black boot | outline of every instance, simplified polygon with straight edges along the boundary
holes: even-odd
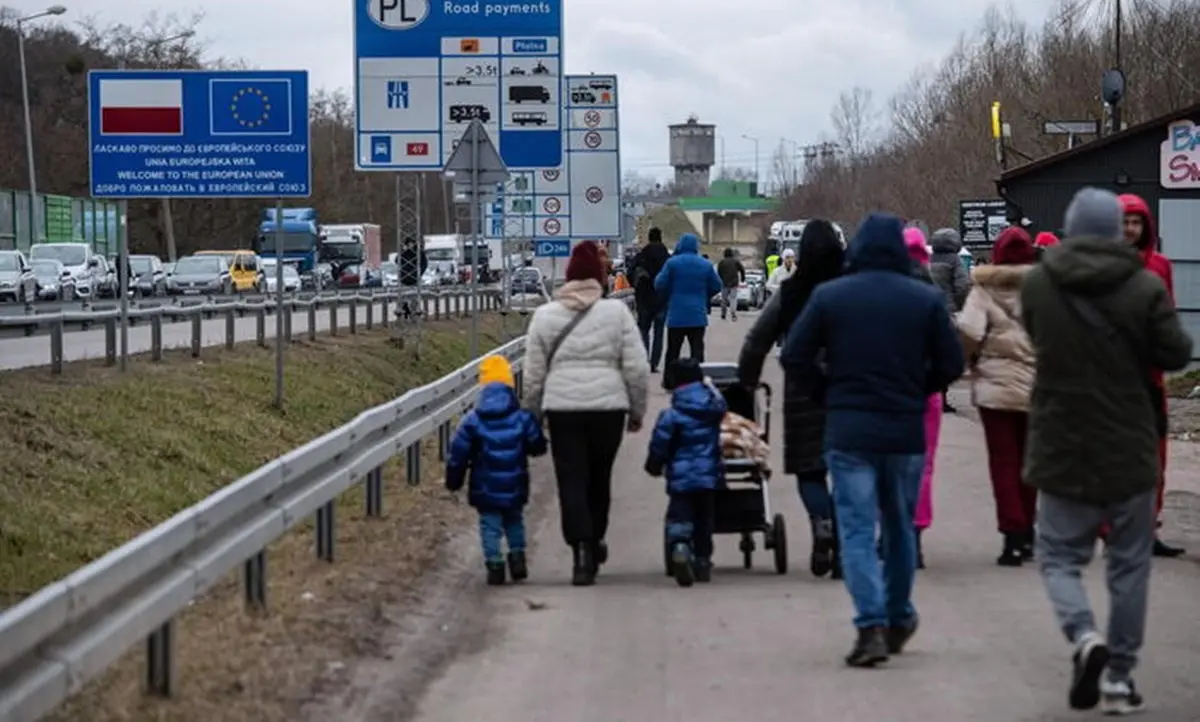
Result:
[[[810,561],[810,571],[814,576],[823,577],[831,571],[833,560],[834,541],[835,541],[832,521],[825,519],[813,518],[812,523],[813,537]]]
[[[589,586],[595,583],[595,568],[594,555],[590,543],[582,542],[574,545],[573,550],[574,562],[571,582],[573,586]]]
[[[608,559],[608,548],[606,543],[603,539],[596,543],[594,555],[595,566],[598,568],[606,563]]]
[[[526,559],[526,555],[524,551],[513,551],[508,554],[508,566],[511,577],[513,581],[522,581],[528,578],[528,571]]]
[[[881,627],[859,628],[857,639],[851,651],[845,658],[846,664],[853,667],[873,667],[888,660],[889,655],[885,628]]]
[[[675,542],[672,547],[672,563],[675,580],[680,587],[691,587],[694,581],[694,574],[692,552],[687,542]]]
[[[1021,545],[1022,535],[1007,533],[1003,535],[1004,541],[1003,549],[1001,554],[997,559],[998,566],[1013,567],[1020,567],[1024,561],[1021,552]]]
[[[915,529],[916,555],[916,561],[917,569],[926,569],[923,553],[922,538],[923,529]]]
[[[1023,562],[1029,562],[1034,560],[1035,556],[1035,532],[1031,530],[1021,535],[1019,552]]]
[[[490,586],[501,586],[505,584],[506,578],[506,572],[504,562],[494,562],[490,561],[486,563],[487,575],[487,584]]]
[[[1156,537],[1154,543],[1152,551],[1153,556],[1165,558],[1176,558],[1183,555],[1186,550],[1180,547],[1175,547],[1167,544]]]
[[[711,582],[712,561],[708,558],[696,557],[692,563],[694,580],[698,583],[706,583]]]

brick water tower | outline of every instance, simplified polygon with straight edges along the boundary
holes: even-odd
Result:
[[[716,136],[715,125],[700,123],[696,115],[691,115],[685,123],[669,125],[670,140],[669,151],[670,164],[675,172],[674,182],[676,194],[683,196],[702,196],[708,193],[711,169],[715,163]]]

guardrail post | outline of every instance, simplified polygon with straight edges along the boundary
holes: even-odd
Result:
[[[202,344],[202,327],[203,319],[201,314],[192,314],[191,321],[191,353],[194,358],[199,358],[201,354]]]
[[[261,306],[256,309],[256,340],[259,346],[265,348],[267,347],[266,338],[266,311],[265,306]]]
[[[378,517],[382,515],[382,470],[379,466],[368,473],[365,483],[365,499],[366,507],[365,512],[368,517]]]
[[[450,425],[448,421],[438,425],[438,458],[440,462],[446,461],[450,444],[451,436]]]
[[[307,307],[308,335],[310,341],[315,341],[317,337],[317,306],[313,303],[311,301]]]
[[[415,486],[420,483],[421,471],[421,443],[418,441],[410,445],[406,450],[406,477],[407,483],[411,486]]]
[[[167,697],[173,694],[175,677],[174,653],[175,641],[175,622],[172,618],[149,635],[146,646],[147,654],[146,683],[147,691],[152,696]]]
[[[380,322],[381,327],[386,329],[388,326],[388,316],[390,304],[390,296],[384,295],[382,299],[382,308],[381,306],[382,316]]]
[[[357,334],[358,301],[356,297],[350,301],[349,308],[349,329],[351,334]]]
[[[284,310],[276,312],[278,313],[282,312],[283,314],[284,339],[286,343],[291,343],[293,336],[292,328],[293,316],[293,311],[289,308],[285,308]]]
[[[161,315],[157,314],[151,317],[151,350],[152,360],[156,362],[163,360],[163,321]]]
[[[365,305],[365,326],[368,331],[374,329],[374,315],[375,305],[373,301]]]
[[[105,362],[107,366],[113,366],[116,364],[117,350],[117,326],[116,319],[109,318],[104,320],[105,336]]]
[[[463,293],[456,293],[454,296],[454,312],[457,317],[465,317],[463,298]]]
[[[51,325],[50,334],[50,361],[52,374],[59,375],[63,372],[64,340],[64,324],[60,321],[56,321]]]
[[[317,555],[322,561],[334,562],[335,518],[335,501],[330,501],[318,508],[316,517]]]
[[[237,317],[233,309],[225,311],[225,344],[226,348],[231,350],[234,348],[236,340],[236,321]]]
[[[248,606],[258,609],[265,609],[266,601],[266,575],[265,550],[259,552],[244,562],[243,568],[245,602]]]
[[[335,299],[329,307],[330,336],[337,336],[338,316],[338,305]]]

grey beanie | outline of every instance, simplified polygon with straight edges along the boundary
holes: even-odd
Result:
[[[1065,213],[1064,230],[1067,237],[1089,236],[1117,240],[1122,237],[1123,212],[1121,203],[1116,195],[1109,191],[1094,187],[1085,187],[1076,193]]]

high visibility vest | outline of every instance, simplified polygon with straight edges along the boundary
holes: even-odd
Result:
[[[613,285],[613,291],[618,291],[628,289],[631,287],[624,273],[619,271],[616,275]]]
[[[765,259],[766,273],[767,279],[771,276],[779,265],[781,261],[781,257],[777,254],[773,254]]]

